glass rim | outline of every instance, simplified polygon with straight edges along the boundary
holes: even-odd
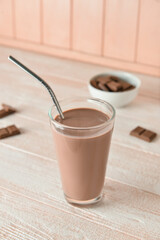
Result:
[[[106,126],[108,125],[114,120],[116,111],[115,110],[113,106],[109,103],[108,102],[97,98],[83,97],[71,97],[73,98],[68,98],[60,100],[60,104],[68,100],[88,100],[97,102],[110,107],[112,111],[112,115],[106,122],[99,124],[95,126],[87,127],[74,127],[68,126],[64,124],[60,123],[53,119],[52,114],[52,110],[57,108],[55,107],[57,106],[53,105],[51,106],[49,110],[48,115],[50,119],[51,122],[60,128],[62,129],[66,128],[64,129],[77,130],[90,130],[100,128],[104,126]],[[58,112],[57,113],[59,116]]]

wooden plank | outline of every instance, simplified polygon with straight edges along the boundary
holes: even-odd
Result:
[[[130,104],[127,106],[123,108],[116,109],[117,113],[117,118],[121,119],[119,118],[122,116],[127,118],[127,119],[131,118],[131,121],[134,121],[136,125],[137,124],[147,125],[148,128],[152,128],[153,127],[156,131],[156,128],[159,129],[158,124],[159,126],[158,120],[160,117],[160,112],[159,108],[160,100],[158,99],[147,98],[146,96],[137,96],[135,100]]]
[[[18,113],[16,116],[14,113],[14,115],[7,118],[2,122],[1,120],[1,128],[14,124],[19,128],[20,128],[21,134],[16,136],[4,139],[0,141],[0,145],[5,145],[11,148],[16,149],[19,151],[27,152],[28,153],[32,153],[37,156],[42,156],[46,158],[52,159],[54,155],[54,148],[53,141],[49,124],[49,120],[48,119],[46,120],[46,124],[43,123],[38,121],[34,121],[29,118],[18,117]],[[38,139],[40,139],[39,144],[34,144],[36,143]],[[47,117],[47,113],[46,116]]]
[[[94,0],[94,3],[92,0],[84,1],[86,0],[82,0],[80,1],[77,0],[73,1],[73,24],[72,22],[73,28],[73,37],[72,41],[73,45],[72,48],[77,51],[99,55],[101,55],[102,33],[102,23],[103,19],[102,15],[103,11],[103,1],[101,0]]]
[[[160,15],[160,5],[159,1],[145,0],[147,1],[141,1],[140,12],[139,33],[138,44],[137,61],[141,63],[152,65],[160,67],[160,19],[159,21]]]
[[[61,1],[57,0],[43,0],[43,42],[46,44],[52,45],[64,48],[69,48],[70,46],[70,0]]]
[[[105,32],[104,51],[104,55],[108,57],[116,58],[125,60],[132,61],[134,60],[136,43],[136,31],[137,25],[138,9],[138,5],[139,1],[137,0],[120,0],[122,1],[116,0],[108,0],[106,1],[105,26]]]
[[[148,65],[137,63],[128,62],[116,59],[101,57],[94,55],[89,54],[66,49],[43,45],[41,44],[37,44],[30,42],[12,39],[9,39],[4,37],[0,37],[0,44],[4,46],[9,46],[13,48],[25,49],[26,52],[26,50],[48,55],[61,58],[63,59],[67,59],[71,60],[78,61],[78,65],[80,60],[82,62],[85,64],[87,63],[94,64],[105,67],[105,69],[111,67],[109,68],[115,69],[127,71],[130,71],[144,74],[148,74],[150,75],[159,77],[160,75],[160,68]]]
[[[52,204],[45,204],[42,202],[35,199],[34,200],[30,198],[17,193],[0,188],[0,193],[1,197],[0,202],[1,209],[0,211],[1,215],[0,222],[0,236],[6,239],[17,239],[22,240],[28,239],[37,240],[46,239],[48,240],[55,239],[59,240],[62,239],[66,240],[71,239],[85,239],[89,240],[90,239],[94,240],[98,239],[103,240],[106,236],[112,239],[122,240],[126,239],[131,240],[136,239],[124,233],[96,223],[95,222],[77,214],[71,214],[70,211],[66,211],[59,209],[52,201]]]
[[[19,39],[27,41],[36,42],[40,42],[40,0],[33,0],[35,1],[29,0],[27,2],[27,4],[24,4],[24,2],[20,0],[15,0],[15,20],[16,34],[16,38]]]
[[[1,0],[0,3],[0,35],[2,36],[13,37],[13,4],[12,6],[13,1],[11,0],[5,1],[7,0]]]
[[[153,154],[150,154],[137,149],[136,150],[129,147],[123,146],[112,142],[110,152],[109,159],[106,176],[117,181],[133,186],[134,186],[139,189],[160,195],[160,175],[159,177],[160,160],[159,162],[160,157]]]
[[[6,216],[7,214],[7,223],[13,216],[15,225],[18,217],[27,226],[31,220],[29,227],[31,226],[36,227],[35,223],[39,224],[39,229],[45,234],[43,224],[48,225],[49,221],[52,232],[52,227],[56,228],[60,224],[62,230],[62,225],[54,219],[54,225],[51,224],[48,212],[50,212],[52,217],[57,216],[58,212],[52,212],[60,210],[61,219],[65,218],[65,213],[67,213],[68,221],[74,222],[81,221],[89,226],[93,223],[96,223],[97,228],[101,229],[103,238],[104,237],[102,229],[108,231],[114,230],[114,232],[123,233],[127,234],[127,237],[131,236],[135,239],[159,239],[160,235],[159,227],[160,221],[160,197],[156,195],[141,191],[133,187],[107,179],[104,188],[104,194],[102,202],[95,207],[79,208],[69,205],[64,200],[58,172],[57,163],[48,161],[42,158],[29,155],[19,152],[15,153],[11,150],[7,151],[2,146],[1,151],[3,157],[0,161],[1,166],[0,170],[1,193],[1,212]],[[41,214],[41,218],[39,219],[37,211]],[[34,207],[35,211],[31,209],[35,201]],[[5,190],[6,189],[10,189],[12,193]],[[7,199],[11,193],[12,198]],[[45,206],[45,213],[44,215],[43,208]],[[12,208],[12,204],[17,207]]]
[[[140,78],[142,84],[140,88],[139,92],[141,95],[149,97],[154,98],[160,99],[160,82],[159,77],[157,78],[153,78],[153,76],[139,74],[135,74]],[[152,88],[151,86],[152,84]]]

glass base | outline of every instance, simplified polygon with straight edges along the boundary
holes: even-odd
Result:
[[[77,200],[70,198],[64,194],[65,198],[66,199],[68,203],[72,204],[81,205],[86,205],[95,204],[99,202],[102,198],[102,194],[95,198],[94,199],[86,200],[82,201],[84,200]]]

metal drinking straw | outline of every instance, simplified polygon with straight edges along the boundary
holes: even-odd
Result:
[[[62,110],[58,101],[55,94],[49,85],[40,77],[35,73],[20,62],[13,57],[11,56],[9,56],[8,59],[10,60],[18,66],[23,69],[23,70],[31,75],[43,84],[47,89],[56,107],[58,112],[59,112],[61,118],[64,119],[64,116]]]

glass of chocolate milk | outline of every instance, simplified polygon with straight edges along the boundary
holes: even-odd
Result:
[[[63,121],[57,113],[56,107],[54,106],[49,110],[49,115],[55,146],[55,148],[59,166],[63,189],[66,200],[70,203],[84,205],[98,202],[101,198],[105,177],[106,168],[114,123],[115,115],[115,109],[108,103],[99,99],[87,98],[83,98],[79,97],[61,101],[60,103],[64,116]]]

